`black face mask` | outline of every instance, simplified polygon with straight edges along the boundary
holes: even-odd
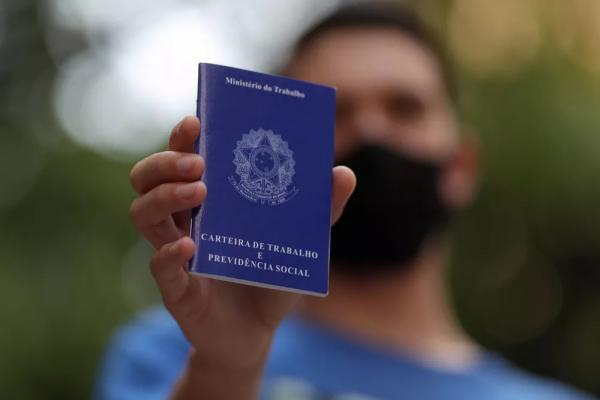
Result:
[[[438,181],[443,166],[409,159],[382,146],[369,144],[362,147],[346,159],[339,161],[353,170],[357,178],[357,185],[355,191],[349,200],[339,221],[332,227],[331,254],[332,265],[338,269],[356,273],[369,274],[402,269],[418,254],[426,238],[436,231],[444,228],[448,219],[448,213],[439,196]]]

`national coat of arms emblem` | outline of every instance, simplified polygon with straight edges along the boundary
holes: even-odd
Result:
[[[237,145],[233,152],[234,156],[233,161],[235,168],[235,175],[230,176],[229,180],[233,186],[242,196],[251,201],[268,205],[276,205],[284,203],[293,197],[298,191],[297,187],[292,187],[295,163],[292,150],[288,148],[288,144],[280,135],[274,134],[272,130],[265,130],[261,128],[242,135],[242,139],[237,141]]]

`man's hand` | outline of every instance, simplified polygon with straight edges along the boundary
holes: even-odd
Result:
[[[186,265],[195,252],[195,245],[189,236],[191,209],[201,204],[210,190],[199,180],[204,170],[204,160],[194,153],[194,143],[200,132],[200,121],[194,117],[186,117],[172,130],[167,151],[151,155],[135,165],[131,171],[130,178],[132,186],[139,195],[133,202],[130,209],[131,219],[143,235],[157,250],[150,263],[151,271],[160,290],[165,307],[172,315],[194,348],[185,373],[178,386],[178,397],[245,399],[253,398],[256,394],[273,334],[279,323],[301,296],[295,294],[225,282],[190,274]],[[355,176],[349,168],[340,166],[333,168],[332,223],[337,220],[356,183]]]

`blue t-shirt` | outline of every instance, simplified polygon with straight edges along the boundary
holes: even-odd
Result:
[[[432,399],[463,400],[474,399],[497,400],[584,400],[592,397],[552,381],[534,376],[515,368],[498,356],[488,353],[467,372],[451,372],[426,366],[409,357],[366,344],[296,317],[291,317],[282,323],[275,337],[264,377],[261,400],[386,400],[409,399],[428,400]],[[137,400],[166,399],[182,370],[189,350],[189,344],[170,315],[162,307],[142,314],[117,332],[110,344],[101,369],[95,395],[98,400]]]

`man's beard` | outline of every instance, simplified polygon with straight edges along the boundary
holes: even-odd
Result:
[[[449,212],[440,199],[438,182],[444,164],[414,160],[379,145],[368,144],[361,147],[345,159],[339,161],[353,170],[357,178],[357,187],[349,200],[339,221],[332,227],[331,248],[331,259],[333,268],[349,273],[367,276],[406,269],[419,253],[425,241],[433,234],[445,228],[449,218]]]

